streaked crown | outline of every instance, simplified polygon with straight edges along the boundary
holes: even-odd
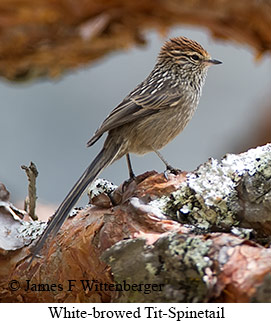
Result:
[[[177,37],[165,42],[165,43],[162,47],[158,57],[158,61],[160,63],[169,61],[178,64],[178,65],[190,63],[191,64],[202,67],[206,67],[211,64],[219,64],[220,62],[212,59],[208,52],[198,43],[185,37]]]

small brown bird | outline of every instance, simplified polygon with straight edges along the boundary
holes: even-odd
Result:
[[[38,254],[48,236],[56,234],[74,206],[89,184],[93,182],[103,169],[126,154],[130,178],[134,177],[130,162],[129,153],[143,154],[153,151],[159,156],[169,169],[171,168],[166,162],[158,151],[180,133],[191,119],[198,104],[209,65],[220,64],[220,61],[212,59],[206,50],[198,43],[181,36],[168,40],[161,49],[155,66],[150,75],[131,92],[108,116],[87,144],[88,147],[93,145],[104,133],[108,132],[103,148],[76,183],[66,197],[52,217],[32,252],[33,257]]]

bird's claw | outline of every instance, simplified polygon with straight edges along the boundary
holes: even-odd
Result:
[[[122,193],[124,193],[124,192],[130,184],[130,183],[134,181],[136,177],[134,174],[130,174],[130,178],[123,183],[122,188]]]
[[[177,175],[181,173],[182,171],[179,169],[173,168],[172,166],[168,165],[167,164],[166,170],[164,172],[164,176],[167,181],[168,179],[168,175],[171,174]]]

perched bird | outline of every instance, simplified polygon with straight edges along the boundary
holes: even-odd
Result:
[[[134,177],[129,156],[129,153],[144,154],[154,150],[170,170],[170,167],[158,151],[168,143],[183,130],[192,117],[199,102],[208,67],[214,64],[220,64],[220,61],[212,59],[208,53],[200,44],[185,37],[177,37],[165,42],[161,49],[156,63],[149,76],[132,91],[109,115],[88,142],[87,147],[92,146],[104,133],[108,132],[103,148],[75,184],[50,220],[45,230],[32,251],[32,258],[38,254],[48,236],[56,234],[74,206],[89,184],[93,182],[103,169],[126,154],[130,178]]]

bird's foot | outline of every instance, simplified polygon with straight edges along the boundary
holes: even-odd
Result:
[[[136,177],[134,173],[130,173],[130,178],[123,183],[122,188],[122,193],[126,190],[129,185],[136,179]]]
[[[179,169],[177,169],[169,165],[167,165],[165,172],[164,170],[164,175],[167,181],[168,179],[168,175],[171,174],[177,175],[181,173],[182,171]]]

